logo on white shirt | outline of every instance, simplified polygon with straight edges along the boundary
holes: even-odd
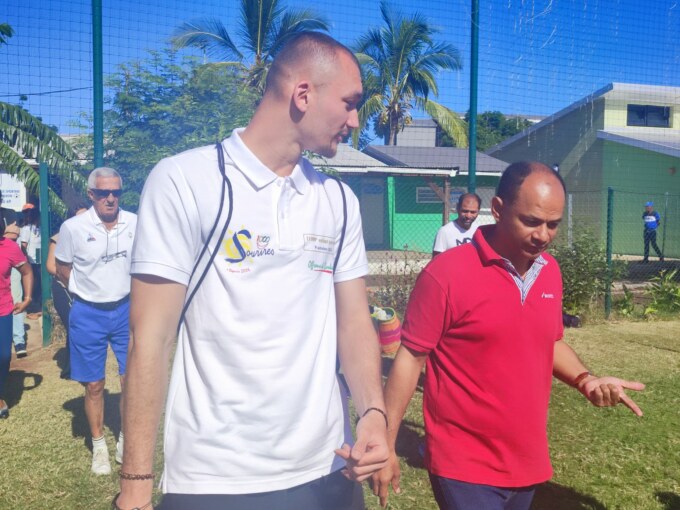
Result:
[[[91,242],[96,241],[96,239],[91,233],[88,235],[87,242]]]

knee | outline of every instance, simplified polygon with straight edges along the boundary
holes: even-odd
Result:
[[[98,399],[102,397],[104,391],[105,383],[104,379],[100,381],[90,382],[85,384],[86,394],[90,399]]]

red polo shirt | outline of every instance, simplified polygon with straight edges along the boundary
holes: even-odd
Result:
[[[472,242],[447,251],[434,258],[421,273],[411,295],[402,332],[404,345],[418,352],[428,353],[424,398],[424,417],[427,436],[426,463],[428,470],[436,475],[466,482],[505,487],[522,487],[546,481],[553,475],[549,458],[546,426],[552,376],[554,342],[562,338],[562,280],[557,262],[547,253],[537,276],[526,273],[525,282],[533,281],[523,303],[521,291],[502,259],[483,238],[496,226],[478,228]]]

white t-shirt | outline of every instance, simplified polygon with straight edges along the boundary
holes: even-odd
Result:
[[[24,226],[20,229],[19,244],[21,247],[21,243],[27,243],[26,252],[28,260],[31,264],[40,264],[41,262],[37,252],[41,246],[41,234],[40,227],[35,225],[30,224]]]
[[[118,301],[130,293],[130,274],[131,252],[136,230],[137,216],[133,213],[120,209],[117,223],[110,231],[106,228],[92,206],[87,212],[71,218],[64,222],[61,226],[55,252],[55,259],[73,265],[69,281],[68,290],[72,293],[87,301],[102,303]]]
[[[468,230],[464,230],[456,221],[451,221],[440,228],[437,233],[434,244],[433,251],[439,252],[443,252],[449,249],[471,241],[474,234],[478,226],[477,222],[474,222]]]
[[[337,335],[334,283],[363,277],[368,271],[357,198],[346,185],[347,223],[344,244],[335,274],[332,270],[344,216],[339,185],[317,171],[302,157],[289,177],[279,177],[261,163],[235,134],[224,142],[227,176],[233,187],[233,215],[217,256],[190,305],[179,336],[169,391],[164,432],[165,468],[162,484],[163,492],[231,494],[257,493],[294,487],[341,469],[345,464],[333,451],[352,438],[345,401],[336,377]],[[218,169],[216,147],[206,146],[160,161],[146,181],[140,204],[138,233],[133,252],[132,274],[154,274],[186,285],[198,256],[216,219],[223,182]],[[229,209],[227,199],[211,248],[223,226]],[[205,267],[203,263],[189,285],[188,295]]]

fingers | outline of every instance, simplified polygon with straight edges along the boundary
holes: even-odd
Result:
[[[622,392],[620,399],[623,404],[627,407],[635,414],[640,417],[643,416],[643,413],[637,404],[628,396]]]
[[[637,381],[621,381],[620,384],[623,388],[627,389],[631,389],[635,391],[641,391],[645,389],[645,384]]]

